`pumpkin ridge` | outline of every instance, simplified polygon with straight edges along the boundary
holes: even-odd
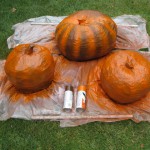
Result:
[[[90,54],[90,57],[88,56],[89,59],[93,58],[93,57],[95,57],[96,45],[98,44],[96,43],[95,39],[96,39],[95,34],[97,33],[93,32],[93,30],[92,30],[91,26],[88,26],[89,30],[88,32],[89,35],[88,36],[90,37],[89,42],[87,44],[88,45],[87,53]],[[90,36],[89,36],[90,35]]]
[[[60,47],[63,48],[61,44],[64,38],[64,34],[69,27],[69,23],[68,25],[64,27],[62,31],[58,37],[59,38],[56,38],[58,43],[58,47],[60,50]],[[64,53],[64,50],[61,51]]]
[[[66,23],[63,27],[64,28],[58,28],[56,36],[56,39],[59,41],[61,37],[61,35],[67,27],[69,24]]]
[[[72,53],[76,51],[75,50],[74,44],[70,44],[72,43],[70,42],[69,41],[67,45],[66,43],[66,49],[65,47],[66,51],[66,57],[72,58]],[[77,27],[79,29],[76,24],[73,29],[70,31],[70,35],[69,35],[67,40],[71,41],[70,40],[74,42],[76,41],[74,41],[75,37],[75,36],[77,32],[76,29],[77,31]]]
[[[68,42],[69,33],[70,33],[74,26],[73,23],[71,27],[71,25],[68,27],[67,28],[62,35],[66,37],[63,37],[61,41],[60,40],[60,45],[62,49],[62,53],[66,56],[67,56],[67,52],[66,48],[68,43],[67,40]]]
[[[73,50],[72,50],[72,58],[74,57],[74,59],[77,59],[79,57],[80,45],[81,45],[81,40],[80,37],[81,37],[81,31],[80,31],[80,27],[78,27],[78,25],[77,25],[77,28],[75,33],[75,38],[76,38],[77,42],[76,44],[73,44]],[[77,44],[78,43],[78,44]]]
[[[113,49],[114,47],[114,38],[113,40],[114,34],[111,30],[110,26],[108,25],[107,25],[105,26],[107,30],[105,31],[107,31],[109,36],[108,37],[108,44],[110,45],[110,49]]]
[[[58,33],[56,34],[58,38],[60,34],[62,29],[61,30],[62,25],[64,27],[69,23],[61,23],[63,24],[59,24],[56,28],[55,33]]]
[[[101,34],[98,33],[100,32],[95,30],[97,30],[96,26],[95,28],[94,25],[91,25],[90,27],[93,32],[94,34],[95,32],[94,37],[96,45],[95,43],[95,49],[94,50],[95,52],[93,56],[96,58],[97,56],[98,58],[98,54],[99,56],[102,48],[101,41],[103,44],[104,39],[102,37],[101,39]]]
[[[112,22],[109,23],[112,30],[115,30],[113,31],[117,32],[117,26],[113,20],[113,24]]]
[[[104,25],[104,24],[97,22],[99,23],[95,23],[97,24],[99,29],[104,33],[104,35],[102,35],[102,42],[103,43],[99,44],[104,46],[101,46],[101,53],[105,53],[105,56],[109,51],[110,50],[107,50],[107,52],[106,54],[106,49],[107,49],[109,49],[110,37],[110,32],[106,31],[108,30]],[[106,37],[106,39],[103,38]],[[102,29],[101,30],[101,28],[102,28]],[[102,30],[103,30],[104,31],[102,31]],[[108,42],[108,43],[107,44],[107,42]]]
[[[106,24],[106,26],[105,26],[108,31],[109,35],[108,39],[110,47],[110,48],[114,48],[115,44],[114,46],[115,42],[113,41],[116,41],[116,37],[114,38],[113,39],[114,35],[114,32],[109,25],[110,24]],[[112,44],[113,44],[113,45],[112,46]]]
[[[83,31],[82,29],[81,33],[81,37],[82,41],[81,39],[80,49],[81,49],[83,50],[79,51],[79,58],[78,59],[79,61],[83,59],[83,58],[87,58],[88,56],[88,54],[86,52],[88,48],[88,45],[86,44],[88,41],[86,37],[88,37],[85,35],[87,35],[84,29]]]

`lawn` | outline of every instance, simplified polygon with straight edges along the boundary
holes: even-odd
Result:
[[[77,127],[71,128],[60,128],[58,122],[40,121],[28,121],[16,119],[11,119],[6,121],[0,122],[0,150],[100,150],[140,150],[140,149],[149,150],[150,148],[150,124],[146,122],[142,122],[138,124],[131,121],[126,121],[111,123],[105,123],[99,122],[91,123]],[[138,14],[147,20],[147,29],[150,35],[150,0],[75,0],[25,0],[0,0],[0,17],[1,15],[0,24],[0,58],[5,59],[10,51],[7,47],[6,39],[14,32],[11,29],[12,25],[25,20],[29,18],[42,16],[45,15],[50,15],[54,16],[67,15],[78,10],[85,9],[92,9],[101,11],[111,16],[116,16],[126,14]]]

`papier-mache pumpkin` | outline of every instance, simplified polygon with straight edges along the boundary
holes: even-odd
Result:
[[[111,18],[106,15],[105,15],[98,11],[90,10],[81,10],[67,17],[63,20],[60,23],[57,27],[55,33],[55,37],[58,44],[58,46],[62,54],[70,60],[81,61],[89,60],[98,58],[103,56],[107,54],[115,47],[116,37],[117,31],[116,33],[117,28],[115,23]]]
[[[101,75],[101,85],[104,91],[111,98],[115,101],[123,104],[130,103],[139,100],[145,96],[150,90],[150,62],[143,56],[138,52],[129,50],[118,50],[111,52],[107,57],[106,55],[106,59],[102,68]]]
[[[13,49],[9,55],[6,61],[5,66],[5,71],[8,78],[15,87],[20,91],[26,93],[30,93],[38,91],[48,87],[52,81],[54,73],[54,63],[53,58],[51,55],[50,51],[46,48],[45,47],[34,44],[21,44]]]

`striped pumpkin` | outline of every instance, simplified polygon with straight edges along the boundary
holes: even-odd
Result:
[[[89,60],[98,58],[103,56],[107,54],[115,47],[116,37],[116,27],[117,29],[115,22],[109,17],[97,11],[89,10],[83,10],[75,13],[67,17],[63,20],[60,23],[57,27],[55,33],[55,37],[58,44],[58,46],[62,54],[70,60],[81,61]]]

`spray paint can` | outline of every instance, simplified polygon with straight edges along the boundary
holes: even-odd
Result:
[[[73,87],[69,85],[70,86],[66,86],[65,91],[64,97],[64,101],[63,110],[66,112],[70,112],[72,110],[73,100]]]
[[[86,86],[80,85],[82,86],[78,86],[77,99],[76,106],[76,110],[77,112],[81,112],[85,111],[86,107]]]

